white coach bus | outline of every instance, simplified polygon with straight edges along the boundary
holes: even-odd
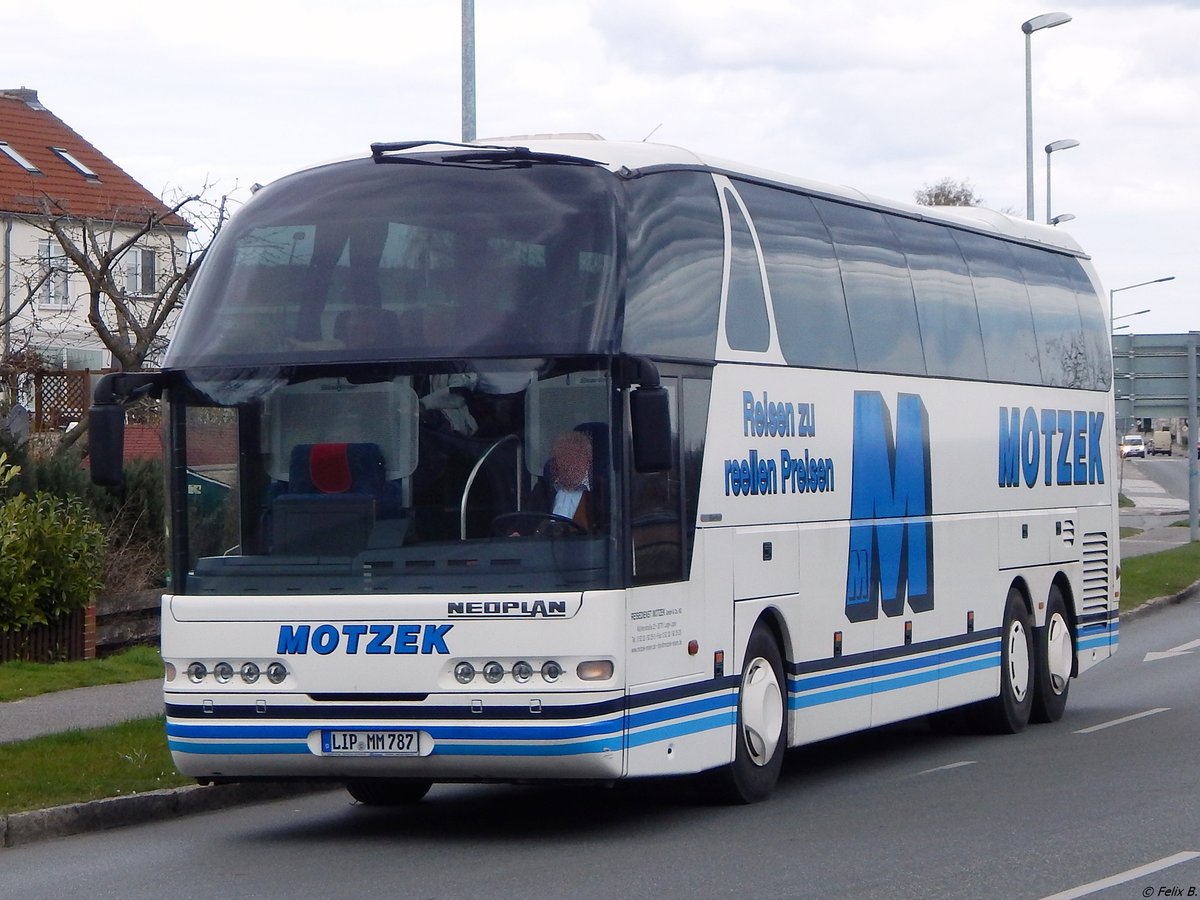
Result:
[[[146,392],[166,399],[172,579],[161,610],[167,734],[177,768],[205,783],[263,778],[337,780],[364,803],[412,802],[438,781],[593,781],[700,772],[714,796],[749,803],[771,793],[787,747],[963,706],[987,729],[1009,732],[1063,715],[1070,679],[1113,652],[1118,639],[1118,533],[1108,312],[1089,258],[1062,232],[980,209],[926,209],[701,157],[674,147],[574,139],[498,145],[376,144],[368,157],[302,170],[259,191],[213,242],[160,372],[114,376],[100,386],[92,415],[94,478],[117,482],[123,403]]]

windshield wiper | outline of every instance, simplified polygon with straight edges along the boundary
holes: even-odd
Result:
[[[563,154],[532,151],[528,147],[469,144],[432,140],[371,144],[372,158],[377,163],[485,165],[506,165],[525,166],[535,163],[566,165],[599,166],[604,164],[594,160]],[[462,149],[449,151],[437,161],[426,156],[390,155],[426,146],[440,146]]]

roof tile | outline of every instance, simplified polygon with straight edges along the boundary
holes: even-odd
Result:
[[[23,89],[0,90],[0,141],[8,144],[42,173],[32,174],[5,154],[0,153],[0,213],[41,214],[46,200],[59,206],[63,213],[76,217],[103,218],[126,224],[140,224],[151,213],[165,215],[170,211],[166,205],[37,101],[36,91]],[[54,151],[56,147],[66,150],[99,177],[88,179]],[[172,214],[162,221],[171,226],[190,228],[189,223],[180,216]]]

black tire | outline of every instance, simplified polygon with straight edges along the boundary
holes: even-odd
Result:
[[[725,803],[746,804],[763,801],[771,794],[779,778],[787,744],[787,689],[780,648],[771,631],[761,622],[755,626],[747,645],[738,697],[734,761],[712,773],[711,783],[718,799]]]
[[[1060,589],[1052,585],[1047,598],[1046,624],[1036,632],[1035,668],[1035,686],[1031,716],[1032,722],[1043,723],[1058,721],[1063,715],[1067,702],[1074,659],[1074,642],[1068,619],[1066,605]]]
[[[1001,636],[1001,682],[998,696],[981,704],[978,710],[980,726],[993,733],[1012,734],[1020,732],[1029,722],[1035,693],[1034,650],[1032,619],[1020,590],[1014,587],[1008,592]]]
[[[345,787],[353,798],[364,805],[385,807],[409,805],[420,801],[428,792],[432,785],[431,781],[417,780],[370,779],[346,782]]]

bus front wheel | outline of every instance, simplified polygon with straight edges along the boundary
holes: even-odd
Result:
[[[752,633],[746,650],[738,698],[734,761],[713,773],[718,798],[725,802],[747,804],[767,799],[778,781],[787,744],[786,713],[786,683],[779,645],[769,629],[760,622]]]
[[[357,801],[365,805],[386,807],[391,806],[402,806],[418,802],[425,796],[432,786],[432,781],[415,780],[368,779],[347,782],[345,786],[350,795]]]

